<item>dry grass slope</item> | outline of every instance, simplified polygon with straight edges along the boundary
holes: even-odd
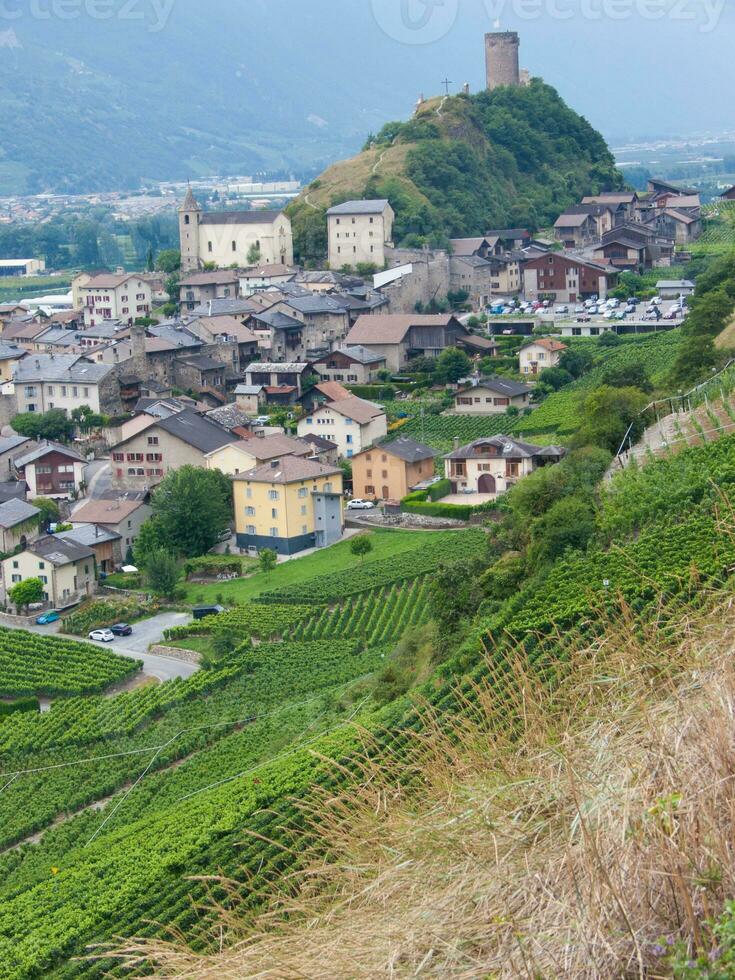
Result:
[[[735,892],[735,670],[735,609],[730,595],[709,595],[703,609],[645,625],[625,607],[614,621],[601,619],[600,639],[591,644],[569,634],[551,640],[547,652],[558,664],[561,653],[568,668],[553,686],[541,682],[520,657],[502,676],[495,674],[493,651],[488,651],[488,681],[465,702],[465,710],[448,723],[423,705],[423,729],[401,756],[374,755],[368,735],[360,771],[341,794],[320,794],[301,807],[321,840],[306,871],[282,883],[263,915],[220,910],[213,955],[196,955],[175,935],[169,944],[144,940],[127,943],[123,952],[129,968],[168,977],[227,980],[238,978],[487,977],[653,977],[669,975],[658,944],[662,936],[678,937],[705,951],[712,941],[707,924]]]

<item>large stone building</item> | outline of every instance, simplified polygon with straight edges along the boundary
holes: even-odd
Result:
[[[189,188],[185,200],[179,210],[180,240],[183,273],[201,270],[206,262],[221,268],[249,266],[255,264],[293,264],[293,244],[291,222],[283,212],[275,211],[204,212]],[[251,250],[257,251],[257,259],[253,262]]]
[[[359,265],[373,265],[382,270],[386,260],[385,246],[392,244],[393,221],[395,217],[393,209],[386,199],[349,201],[331,208],[327,211],[329,252],[328,259],[330,269],[355,268]]]

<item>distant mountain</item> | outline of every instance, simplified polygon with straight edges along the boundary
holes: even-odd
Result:
[[[137,186],[142,178],[183,178],[205,174],[316,169],[359,146],[366,133],[387,118],[384,107],[396,97],[378,98],[378,108],[365,109],[354,100],[362,84],[356,76],[350,85],[335,85],[335,73],[298,30],[289,30],[295,9],[291,0],[249,0],[246,5],[227,0],[177,0],[159,31],[152,3],[112,0],[120,16],[126,8],[144,14],[145,19],[38,19],[26,14],[13,21],[0,18],[0,193],[53,191],[79,192]],[[303,24],[307,19],[327,50],[334,50],[341,27],[333,2],[316,0],[296,15]]]
[[[586,120],[568,107],[553,88],[536,79],[528,86],[427,101],[408,122],[388,123],[358,156],[330,166],[287,210],[293,222],[297,258],[301,261],[319,261],[326,252],[326,208],[350,199],[368,197],[389,199],[396,213],[395,242],[410,245],[427,243],[446,244],[447,237],[482,235],[492,228],[527,227],[533,230],[552,224],[561,211],[584,195],[621,187],[624,181],[603,138]]]

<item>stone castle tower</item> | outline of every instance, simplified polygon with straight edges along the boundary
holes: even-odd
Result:
[[[519,35],[515,32],[496,32],[485,34],[486,65],[487,87],[489,91],[501,86],[519,86],[521,82],[519,62]]]
[[[200,267],[200,236],[199,229],[202,211],[192,192],[191,187],[189,187],[184,201],[179,210],[181,265],[182,273],[197,271]]]

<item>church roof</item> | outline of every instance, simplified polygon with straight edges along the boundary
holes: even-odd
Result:
[[[236,211],[232,212],[222,211],[207,212],[202,215],[201,225],[257,225],[272,224],[281,215],[281,211],[273,210],[253,211]]]

